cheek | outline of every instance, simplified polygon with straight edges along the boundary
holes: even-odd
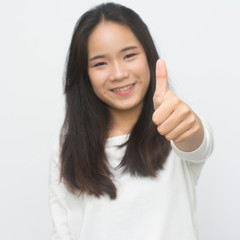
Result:
[[[95,94],[99,99],[103,100],[104,96],[105,96],[106,88],[106,75],[100,72],[90,71],[88,72],[89,76],[91,85]]]
[[[99,89],[103,83],[103,78],[102,80],[101,74],[96,74],[98,73],[94,72],[89,71],[89,76],[91,84],[94,90],[95,91]]]
[[[142,59],[139,61],[135,62],[134,67],[134,71],[137,75],[138,72],[138,75],[145,75],[143,76],[149,75],[150,77],[150,72],[148,64],[146,59]]]
[[[144,83],[148,85],[150,81],[150,70],[147,62],[144,61],[136,65],[134,70],[137,75],[142,77],[142,79],[144,82]]]

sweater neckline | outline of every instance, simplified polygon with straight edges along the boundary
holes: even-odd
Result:
[[[121,135],[112,137],[106,139],[106,147],[111,147],[116,145],[120,145],[126,142],[128,139],[130,135],[131,134],[123,134],[125,135]]]

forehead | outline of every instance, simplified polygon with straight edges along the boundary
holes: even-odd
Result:
[[[88,51],[90,55],[92,52],[119,51],[129,45],[133,45],[142,48],[142,47],[139,41],[134,34],[130,28],[124,25],[122,25],[118,23],[107,21],[103,21],[95,27],[91,34],[89,35],[88,42]]]

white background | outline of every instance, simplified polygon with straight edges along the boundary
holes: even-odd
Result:
[[[48,171],[50,152],[63,120],[64,106],[64,98],[62,94],[62,81],[65,59],[74,25],[82,13],[102,1],[74,0],[43,0],[39,1],[27,0],[0,0],[0,137],[0,239],[9,240],[38,240],[49,239],[52,228],[48,205]],[[149,27],[160,54],[166,61],[173,89],[179,96],[212,125],[215,136],[215,151],[204,168],[198,184],[198,208],[200,240],[240,240],[240,234],[240,160],[239,153],[240,143],[239,139],[240,133],[240,91],[240,1],[236,0],[180,0],[161,0],[155,1],[123,0],[119,2],[137,11]]]

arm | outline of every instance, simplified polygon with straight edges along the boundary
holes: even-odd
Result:
[[[173,140],[173,141],[176,147],[182,151],[187,152],[191,152],[197,149],[201,144],[203,140],[204,136],[204,132],[203,125],[200,119],[197,115],[195,115],[196,121],[195,125],[196,125],[195,129],[193,131],[191,137],[189,133],[189,136],[184,140],[177,140],[179,141]]]
[[[202,121],[203,128],[204,132],[204,138],[201,144],[196,150],[189,152],[182,151],[175,145],[174,141],[171,141],[171,143],[172,149],[175,153],[181,160],[186,161],[186,163],[193,179],[194,183],[197,184],[202,168],[205,162],[211,154],[213,150],[214,146],[213,134],[211,126],[206,122]]]
[[[72,239],[68,223],[67,212],[66,194],[66,190],[64,184],[61,182],[59,182],[60,171],[59,164],[59,148],[57,144],[52,154],[50,163],[49,176],[49,203],[50,211],[53,223],[53,227],[52,240],[72,240]]]
[[[203,140],[204,136],[204,132],[202,123],[199,117],[191,110],[189,106],[179,99],[172,91],[168,89],[167,82],[167,71],[165,63],[162,59],[157,61],[156,68],[156,90],[154,95],[153,100],[155,111],[152,118],[154,123],[157,125],[157,129],[160,134],[165,136],[168,141],[172,140],[177,148],[185,152],[190,152],[196,150],[201,144]]]

